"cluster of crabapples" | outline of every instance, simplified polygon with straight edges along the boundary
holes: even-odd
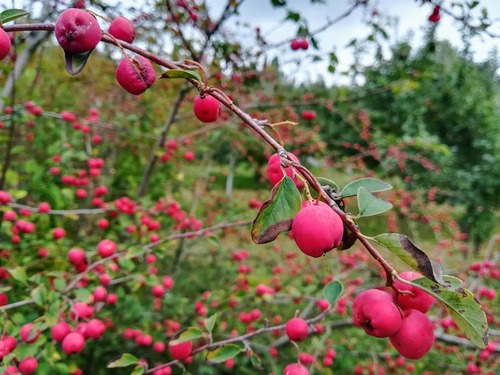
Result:
[[[94,50],[101,39],[103,33],[95,16],[81,9],[75,8],[70,8],[61,13],[55,24],[55,35],[59,44],[67,54],[82,54],[89,53]],[[124,52],[124,56],[118,65],[115,76],[121,87],[131,94],[140,95],[153,85],[156,79],[156,73],[150,60],[142,56],[131,57]],[[202,92],[194,101],[194,114],[201,122],[213,122],[218,119],[220,112],[220,104],[215,98]],[[106,33],[118,42],[132,43],[135,37],[135,29],[133,25],[127,18],[120,16],[112,21]],[[3,43],[4,36],[0,33],[0,58],[4,49],[10,49],[10,40],[6,34],[7,41]],[[8,40],[9,45],[4,47]]]
[[[353,303],[353,323],[363,328],[367,334],[379,338],[384,338],[388,337],[394,348],[403,356],[409,359],[419,359],[432,348],[435,338],[433,324],[426,315],[434,303],[434,298],[422,290],[395,279],[395,286],[404,293],[392,295],[382,290],[376,289],[368,289],[358,294]],[[401,279],[409,281],[422,277],[418,272],[407,271],[399,274]]]
[[[318,258],[333,249],[338,247],[342,241],[344,230],[343,222],[339,215],[326,203],[319,201],[311,202],[307,200],[302,205],[302,207],[293,220],[292,224],[291,233],[295,242],[301,251],[305,254],[312,257]],[[279,155],[274,153],[269,159],[267,164],[266,173],[269,180],[274,186],[283,179],[284,175]],[[290,167],[286,167],[284,170],[287,176],[292,178],[297,188],[302,188],[305,184],[299,177],[295,176]],[[288,158],[292,161],[298,163],[298,159],[293,153],[288,153]]]

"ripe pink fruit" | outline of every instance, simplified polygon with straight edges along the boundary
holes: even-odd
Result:
[[[68,251],[67,256],[69,261],[74,265],[81,265],[86,263],[86,258],[85,251],[81,249],[75,248],[73,248]]]
[[[24,325],[23,325],[20,330],[20,336],[22,340],[23,341],[27,343],[32,343],[36,341],[40,335],[41,334],[41,330],[37,328],[38,329],[33,329],[33,323],[28,323]]]
[[[85,345],[85,340],[84,336],[80,333],[76,332],[72,332],[68,334],[67,334],[65,338],[63,339],[62,344],[62,349],[65,353],[69,355],[72,354],[76,354],[80,353],[83,349]]]
[[[269,158],[266,170],[266,174],[268,179],[273,186],[283,179],[284,175],[281,166],[279,155],[276,153]],[[292,179],[297,187],[298,188],[302,188],[304,185],[302,181],[297,178]],[[293,153],[288,153],[288,157],[293,161],[299,164],[299,160]],[[288,177],[292,178],[293,173],[289,166],[284,169]]]
[[[435,300],[432,296],[420,289],[403,283],[396,279],[395,284],[397,288],[403,291],[411,291],[414,295],[398,295],[396,302],[402,309],[415,309],[425,313],[430,310]],[[407,271],[399,274],[402,279],[410,281],[424,276],[416,272],[411,271]]]
[[[297,39],[292,39],[291,43],[290,41],[290,46],[293,51],[297,50],[301,48],[301,41]]]
[[[160,298],[164,296],[165,292],[165,288],[161,285],[154,285],[151,290],[153,296]]]
[[[432,323],[425,314],[417,310],[411,309],[405,311],[400,329],[395,334],[390,337],[390,342],[401,355],[409,359],[419,359],[431,349],[435,339],[433,325]]]
[[[283,375],[308,375],[310,374],[307,368],[301,364],[297,363],[293,363],[286,366],[283,371]]]
[[[291,231],[295,242],[301,251],[305,254],[314,257],[320,257],[325,253],[339,246],[342,240],[343,232],[344,231],[342,219],[329,206],[324,203],[320,202],[311,205],[307,201],[294,218]]]
[[[100,241],[97,246],[97,250],[99,255],[103,257],[108,257],[112,255],[116,252],[117,246],[115,242],[111,240],[106,239]]]
[[[11,41],[9,36],[2,27],[1,29],[0,27],[0,60],[2,60],[6,57],[7,57],[10,52],[11,46]]]
[[[116,78],[119,84],[128,92],[134,95],[139,95],[146,91],[154,83],[156,78],[154,69],[150,61],[144,57],[139,55],[133,58],[127,56],[122,59],[116,70]]]
[[[108,293],[106,288],[102,286],[97,286],[93,291],[92,293],[95,301],[103,301],[105,300]]]
[[[62,342],[66,335],[70,333],[71,331],[71,327],[67,322],[63,321],[62,322],[58,322],[56,325],[55,324],[51,330],[51,337],[57,342]]]
[[[57,240],[57,239],[61,239],[61,238],[65,237],[66,233],[64,229],[59,227],[58,227],[54,229],[52,234],[53,238]]]
[[[82,53],[93,50],[101,40],[102,32],[97,20],[94,16],[83,10],[74,8],[70,8],[61,13],[57,19],[55,25],[55,35],[58,42],[65,52],[72,53]]]
[[[307,50],[309,47],[309,42],[305,39],[301,40],[300,41],[300,48],[304,50]]]
[[[10,194],[5,191],[1,190],[0,191],[0,204],[6,205],[7,204],[11,202],[12,198]]]
[[[293,341],[301,341],[307,338],[309,333],[309,329],[308,325],[306,321],[300,318],[292,318],[286,323],[285,327],[285,331],[289,339]]]
[[[217,120],[220,114],[220,105],[219,101],[210,95],[206,95],[202,96],[198,95],[194,100],[193,105],[194,113],[197,118],[201,121],[206,123],[213,122]]]
[[[0,292],[0,306],[3,306],[7,305],[8,301],[8,297],[7,297],[6,293],[2,292],[1,294]]]
[[[122,40],[128,43],[132,43],[135,37],[135,29],[132,23],[126,18],[122,16],[120,16],[113,20],[109,27],[108,32],[110,34],[114,37],[118,39]]]
[[[353,316],[353,321],[355,325],[362,326],[366,333],[375,337],[388,337],[395,334],[400,329],[402,322],[402,318],[400,310],[392,301],[392,300],[372,298],[371,300],[367,300],[359,306]]]
[[[162,341],[158,341],[153,343],[153,351],[157,353],[161,353],[165,351],[166,346],[165,343],[161,342]]]
[[[301,113],[301,115],[302,119],[307,121],[311,121],[315,119],[316,117],[316,115],[315,111],[311,110],[306,110]]]
[[[36,371],[36,370],[38,366],[38,362],[36,358],[32,356],[24,359],[20,361],[18,367],[21,374],[30,374]]]
[[[183,360],[190,356],[192,349],[193,345],[191,341],[187,341],[174,345],[170,343],[169,343],[168,347],[170,355],[175,359],[178,360]]]
[[[49,212],[51,208],[49,203],[47,202],[41,202],[38,207],[38,212],[41,213],[47,213]]]
[[[84,333],[85,337],[97,339],[98,338],[105,332],[106,328],[105,324],[100,320],[98,319],[92,319],[86,324],[85,328],[85,332]]]
[[[364,304],[370,304],[371,301],[375,299],[384,299],[388,301],[392,301],[393,300],[392,296],[388,293],[384,291],[376,289],[368,289],[359,293],[354,300],[352,305],[353,315],[356,315],[359,308],[361,306]]]

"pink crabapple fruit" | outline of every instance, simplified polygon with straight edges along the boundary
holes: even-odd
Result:
[[[36,358],[32,356],[30,356],[20,361],[18,365],[19,370],[23,375],[26,374],[30,374],[36,371],[36,370],[38,366],[38,362]]]
[[[126,56],[122,59],[116,70],[116,80],[126,91],[134,95],[139,95],[145,92],[148,88],[152,86],[156,79],[154,68],[149,60],[142,56],[139,55],[133,58]]]
[[[284,176],[279,155],[276,153],[269,158],[268,163],[266,169],[266,174],[268,179],[273,186],[282,180]],[[285,172],[288,177],[292,178],[295,184],[299,189],[304,186],[303,182],[298,178],[293,178],[293,172],[290,167],[284,168]],[[300,163],[298,158],[293,154],[289,152],[288,157],[292,162]]]
[[[132,43],[135,37],[135,29],[132,23],[126,18],[122,16],[120,16],[113,20],[108,29],[108,33],[117,39],[122,40],[128,43]]]
[[[112,255],[116,253],[117,247],[116,243],[112,240],[104,239],[99,242],[97,246],[97,250],[98,254],[104,258]]]
[[[76,332],[72,332],[68,334],[67,334],[63,340],[62,343],[62,349],[65,353],[69,355],[72,354],[76,354],[80,353],[83,349],[85,345],[85,340],[84,336],[80,333]]]
[[[388,337],[397,333],[401,326],[402,322],[402,318],[401,313],[397,305],[391,300],[373,298],[375,299],[367,300],[359,306],[353,316],[353,322],[364,329],[366,333],[372,336],[381,338],[384,337]]]
[[[57,323],[52,327],[51,332],[51,336],[54,341],[58,342],[62,342],[66,335],[70,333],[71,331],[71,327],[67,322],[63,321]]]
[[[219,101],[210,95],[199,95],[195,97],[193,104],[193,108],[195,116],[202,122],[207,123],[213,122],[217,120],[220,114],[220,105]]]
[[[169,352],[172,357],[173,358],[177,360],[183,360],[189,357],[192,351],[193,345],[191,341],[187,341],[177,344],[173,344],[171,341],[168,345]]]
[[[404,291],[409,291],[413,294],[401,294],[397,295],[396,303],[403,309],[415,309],[420,311],[424,313],[428,312],[432,306],[435,300],[432,296],[422,290],[418,288],[404,283],[396,279],[395,281],[395,285],[399,290]],[[403,279],[409,281],[419,278],[424,277],[417,272],[409,271],[399,273],[399,276]]]
[[[289,364],[284,368],[283,373],[283,375],[308,375],[310,374],[307,368],[303,365],[299,363],[291,363],[293,364]]]
[[[286,323],[285,328],[285,332],[288,337],[291,341],[301,341],[305,340],[308,336],[309,332],[309,328],[308,324],[305,320],[296,317],[291,319]]]
[[[0,27],[0,61],[2,60],[9,55],[11,48],[11,41],[9,36],[2,27],[1,29]]]
[[[28,323],[24,325],[23,325],[20,330],[20,334],[21,340],[25,342],[26,343],[32,343],[36,341],[40,335],[42,330],[38,329],[34,329],[33,327],[33,323]]]
[[[431,349],[435,339],[433,324],[425,314],[420,311],[412,309],[404,310],[404,315],[400,329],[394,334],[390,336],[390,342],[401,355],[409,359],[419,359]]]
[[[70,53],[83,53],[93,50],[97,45],[101,39],[102,35],[102,31],[95,16],[92,15],[86,11],[74,8],[70,8],[60,14],[55,23],[55,35],[58,42],[65,52]]]
[[[343,222],[339,215],[332,210],[328,205],[322,202],[317,202],[317,204],[311,204],[307,200],[303,205],[302,209],[298,212],[293,220],[291,230],[295,242],[301,251],[305,254],[316,258],[320,257],[325,253],[339,246],[342,240],[344,229]]]

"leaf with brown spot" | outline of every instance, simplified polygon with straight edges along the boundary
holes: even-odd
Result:
[[[293,219],[301,207],[302,201],[300,193],[291,178],[285,176],[279,183],[274,186],[271,193],[271,198],[262,205],[252,225],[251,234],[253,241],[258,244],[268,243],[274,240],[281,232],[290,231]]]

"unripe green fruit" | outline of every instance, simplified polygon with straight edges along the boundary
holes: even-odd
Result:
[[[417,310],[411,309],[405,311],[401,326],[399,330],[394,335],[390,336],[390,342],[401,355],[409,359],[419,359],[431,349],[435,339],[433,324],[432,323],[425,314]]]
[[[332,210],[326,203],[311,204],[307,201],[304,207],[298,212],[293,221],[291,230],[294,240],[301,251],[305,254],[316,258],[321,256],[325,253],[339,246],[342,240],[343,233],[344,229],[342,220],[339,215]]]

